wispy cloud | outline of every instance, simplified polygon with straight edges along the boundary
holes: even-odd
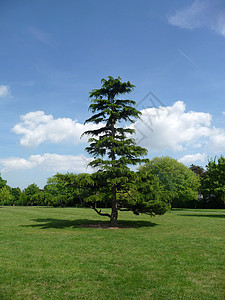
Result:
[[[28,29],[28,31],[34,38],[43,43],[49,46],[52,46],[52,43],[48,35],[44,32],[39,29],[32,26],[31,25]]]
[[[9,86],[4,85],[0,85],[0,97],[5,97],[10,95],[10,91]]]
[[[224,36],[225,36],[225,10],[219,14],[218,15],[218,19],[213,29],[218,33]]]
[[[176,50],[183,56],[192,64],[197,67],[199,66],[188,56],[182,51],[179,49]]]
[[[179,9],[174,13],[169,16],[168,21],[171,25],[178,26],[178,27],[191,30],[204,27],[214,31],[219,34],[225,36],[225,7],[224,2],[211,0],[195,0],[191,5]],[[220,8],[222,4],[222,9]]]
[[[194,1],[191,5],[184,8],[182,8],[176,11],[173,15],[169,16],[168,20],[171,25],[180,26],[178,27],[189,29],[193,29],[204,26],[206,22],[204,15],[205,11],[206,12],[209,5],[209,1],[204,1],[196,0],[198,1]]]

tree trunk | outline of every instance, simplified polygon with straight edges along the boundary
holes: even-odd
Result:
[[[112,195],[111,210],[110,223],[110,227],[117,227],[118,210],[118,208],[116,198],[116,187],[113,187],[112,190]]]
[[[112,189],[112,193],[111,210],[110,223],[110,227],[117,227],[118,209],[117,201],[116,196],[116,186],[113,186]],[[114,140],[115,138],[115,121],[114,117],[112,117],[110,126],[111,128],[111,135]],[[112,162],[115,161],[116,157],[115,155],[115,151],[113,149],[114,145],[112,142],[111,149],[111,158]],[[114,101],[114,97],[110,96],[109,100],[112,104]]]

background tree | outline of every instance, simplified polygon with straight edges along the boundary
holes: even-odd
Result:
[[[196,174],[197,174],[201,177],[203,177],[205,172],[205,171],[203,167],[197,165],[191,164],[189,168],[191,170]]]
[[[153,204],[157,210],[165,210],[165,206],[169,211],[171,208],[171,195],[169,191],[165,189],[164,185],[162,183],[157,175],[157,174],[150,173],[145,166],[141,167],[137,174],[138,175],[138,179],[136,183],[136,189],[138,193],[141,198],[141,203],[146,203],[146,205]],[[154,212],[156,210],[153,210],[153,214]]]
[[[11,194],[13,198],[13,203],[17,205],[18,203],[20,206],[20,201],[19,201],[20,199],[21,191],[19,187],[15,188],[11,188]]]
[[[7,185],[7,181],[2,179],[1,174],[0,175],[0,189],[6,186]]]
[[[175,159],[168,157],[155,157],[143,166],[139,168],[140,176],[143,176],[145,173],[157,176],[160,182],[160,197],[165,197],[165,201],[171,203],[172,207],[185,207],[189,206],[191,201],[196,201],[198,197],[198,193],[200,186],[200,180],[198,175],[193,172],[184,165]],[[148,182],[150,188],[151,182],[147,180],[146,185]],[[157,189],[159,190],[159,186]]]
[[[64,174],[58,173],[53,176],[49,178],[48,178],[46,186],[44,187],[44,191],[47,193],[51,194],[53,197],[53,206],[62,206],[62,207],[71,205],[72,207],[74,195],[74,191],[68,188],[68,181],[71,182],[71,178],[74,174]]]
[[[225,158],[221,155],[219,158],[215,157],[215,158],[210,160],[207,165],[206,167],[206,171],[204,175],[201,180],[201,191],[203,195],[203,204],[205,208],[225,208]]]
[[[53,199],[55,198],[51,195],[51,194],[44,191],[41,191],[37,193],[32,195],[30,199],[30,200],[33,205],[40,206],[48,206],[53,205],[54,201]]]
[[[148,160],[141,158],[147,154],[147,150],[139,146],[137,146],[134,139],[130,137],[135,131],[127,127],[121,127],[127,122],[134,123],[136,119],[140,117],[141,113],[134,107],[136,102],[132,100],[125,100],[116,98],[119,96],[132,92],[135,86],[129,82],[121,82],[121,77],[115,79],[109,75],[108,80],[102,78],[102,88],[93,90],[90,94],[92,101],[89,108],[93,114],[85,123],[90,123],[99,124],[99,129],[87,131],[83,134],[90,136],[89,141],[90,145],[86,149],[89,154],[95,158],[89,165],[99,170],[93,176],[95,183],[96,191],[87,199],[94,203],[93,208],[98,214],[110,217],[110,226],[117,226],[118,210],[131,209],[135,207],[135,200],[130,191],[134,189],[135,172],[130,170],[129,165],[135,165]],[[111,213],[102,213],[96,206],[97,201],[105,201],[106,197],[111,203]],[[141,207],[139,212],[148,213],[146,205],[141,212]]]
[[[9,190],[6,186],[3,186],[0,190],[0,201],[4,206],[5,202],[10,202],[12,200],[12,196]],[[6,203],[9,204],[11,203]]]
[[[19,197],[19,199],[17,203],[19,205],[24,206],[30,204],[29,201],[28,197],[27,196],[24,191],[22,191]]]
[[[87,174],[78,174],[68,173],[64,174],[60,173],[57,173],[57,174],[50,178],[48,178],[47,184],[44,188],[44,191],[51,194],[54,198],[54,202],[53,205],[56,206],[84,206],[84,199],[88,195],[86,195],[83,187],[81,186],[80,179],[84,177],[85,178],[87,178],[91,175]]]
[[[3,201],[1,202],[5,205],[13,205],[18,199],[18,193],[17,188],[11,188],[8,184],[7,186],[7,181],[2,179],[1,174],[0,177],[0,195],[1,199],[0,202]]]
[[[28,204],[26,205],[31,204],[32,204],[32,203],[31,199],[34,194],[38,194],[40,191],[39,186],[38,188],[37,184],[33,183],[29,185],[28,186],[28,187],[24,189],[22,195],[21,193],[22,202],[23,200],[23,205]]]

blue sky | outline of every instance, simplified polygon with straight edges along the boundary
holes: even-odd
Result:
[[[137,101],[137,106],[142,112],[142,119],[134,124],[137,142],[149,150],[148,157],[167,155],[174,157],[188,166],[192,163],[206,166],[208,158],[225,153],[225,20],[225,4],[223,0],[190,0],[150,1],[144,0],[105,1],[101,0],[91,1],[28,0],[14,1],[2,0],[0,4],[0,125],[0,174],[13,187],[25,188],[28,184],[35,183],[42,187],[46,184],[47,178],[59,172],[89,172],[86,166],[90,159],[84,149],[87,144],[86,139],[80,139],[80,135],[93,125],[83,125],[85,120],[90,117],[88,96],[91,90],[100,87],[100,80],[110,75],[115,77],[120,76],[124,82],[130,80],[137,88],[128,97]]]

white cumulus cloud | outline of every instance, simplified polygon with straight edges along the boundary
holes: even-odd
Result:
[[[190,5],[183,8],[178,9],[176,12],[169,16],[168,21],[171,25],[178,26],[178,27],[192,30],[193,29],[205,27],[210,29],[221,35],[225,36],[225,9],[223,1],[201,0],[195,0]],[[221,9],[221,2],[223,6],[223,9]]]
[[[9,95],[10,95],[10,91],[9,86],[4,85],[0,85],[0,97],[5,97]]]
[[[2,166],[1,170],[2,172],[6,172],[16,170],[26,170],[31,169],[37,165],[33,162],[29,160],[23,159],[25,158],[12,157],[11,158],[1,159],[0,160],[0,165]]]
[[[136,140],[140,142],[145,147],[151,150],[158,151],[168,150],[177,151],[184,150],[188,146],[196,145],[201,138],[206,138],[210,136],[211,132],[210,126],[211,122],[211,115],[208,113],[188,111],[190,112],[185,112],[186,107],[183,101],[177,101],[172,106],[155,108],[148,108],[141,111],[142,113],[141,120],[137,121],[134,127],[136,130]]]
[[[225,151],[225,130],[221,128],[217,128],[213,127],[211,133],[208,145],[208,149],[214,151],[216,153],[220,153]]]
[[[35,147],[46,141],[57,144],[58,143],[67,141],[71,141],[76,144],[87,141],[85,138],[81,139],[80,138],[84,131],[92,129],[97,129],[99,126],[91,124],[84,125],[78,122],[69,118],[62,118],[54,119],[52,115],[47,115],[42,111],[36,111],[34,112],[30,112],[26,114],[21,116],[21,122],[15,125],[12,131],[17,134],[22,136],[20,140],[20,145],[28,147]]]
[[[137,131],[135,137],[138,144],[147,148],[150,152],[155,151],[165,151],[167,150],[176,152],[188,149],[205,148],[201,151],[205,152],[208,149],[217,152],[225,150],[225,131],[221,128],[215,128],[211,126],[212,117],[211,114],[203,112],[186,111],[185,103],[181,101],[177,101],[173,105],[147,108],[141,110],[142,114],[141,119],[131,126]],[[53,115],[48,115],[41,111],[27,113],[21,117],[21,122],[14,126],[12,130],[16,134],[21,135],[20,144],[27,147],[36,147],[45,142],[54,144],[61,143],[70,142],[75,144],[87,142],[87,138],[80,138],[84,131],[96,129],[104,124],[95,125],[91,124],[85,125],[69,118],[60,118],[54,119]]]
[[[43,170],[55,172],[73,172],[78,173],[87,172],[87,164],[93,159],[88,158],[83,155],[79,155],[75,156],[71,155],[63,155],[46,153],[42,155],[32,155],[27,159],[22,158],[18,157],[14,157],[5,159],[0,159],[1,171],[2,173],[6,173],[18,170],[25,170],[37,168],[41,168]],[[91,170],[89,167],[88,169],[89,173]]]
[[[186,155],[179,159],[178,160],[178,161],[183,163],[186,164],[190,164],[200,161],[198,162],[204,163],[206,159],[206,154],[204,153],[200,154],[202,153],[198,153],[196,154],[190,155]]]

